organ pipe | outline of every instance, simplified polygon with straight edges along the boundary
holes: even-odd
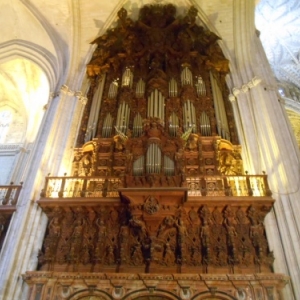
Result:
[[[170,158],[168,156],[164,155],[164,172],[166,176],[173,176],[174,174],[175,169],[174,165],[174,161]]]
[[[131,88],[132,87],[133,79],[133,74],[129,68],[126,68],[124,72],[123,71],[122,80],[122,86],[127,86]]]
[[[108,97],[109,99],[113,99],[117,96],[118,90],[118,83],[117,81],[113,81],[110,85],[108,93]]]
[[[178,93],[177,83],[175,79],[173,78],[172,78],[169,83],[169,96],[172,97],[177,97]]]
[[[190,100],[187,100],[184,104],[183,114],[184,126],[184,131],[187,131],[191,126],[192,128],[192,132],[196,132],[196,115],[195,108],[193,104]]]
[[[133,166],[133,175],[136,176],[143,176],[144,174],[144,156],[139,157],[137,160],[134,161]]]
[[[135,117],[133,123],[133,137],[137,137],[141,136],[143,128],[142,122],[142,118],[140,114],[138,113]]]
[[[179,120],[177,115],[173,112],[170,117],[169,120],[169,134],[174,137],[176,136],[178,128],[179,128]]]
[[[147,113],[148,117],[156,117],[161,119],[164,120],[164,98],[162,94],[156,88],[150,95],[148,98],[148,109]]]
[[[205,96],[206,94],[206,90],[205,83],[204,83],[202,78],[200,75],[197,80],[197,84],[195,85],[196,87],[197,95],[200,96]]]
[[[138,98],[142,98],[144,96],[145,90],[145,82],[140,78],[136,86],[136,97]]]
[[[88,122],[86,135],[85,138],[85,142],[87,142],[96,136],[96,124],[98,123],[98,119],[100,112],[103,93],[106,76],[106,74],[103,74],[102,78],[100,80],[99,84],[92,101],[91,111]]]
[[[204,112],[202,112],[200,118],[200,131],[202,136],[211,136],[211,129],[210,120],[206,113]]]
[[[222,93],[216,80],[211,72],[210,73],[210,77],[213,94],[215,111],[217,122],[217,127],[218,133],[221,137],[225,139],[230,140],[229,128],[223,98]]]
[[[130,109],[127,103],[123,102],[122,102],[118,109],[116,126],[118,129],[124,133],[126,133],[128,126],[129,123]]]
[[[181,75],[181,81],[182,85],[192,85],[193,83],[193,78],[192,73],[188,67],[186,67],[182,70]]]
[[[158,145],[153,143],[149,145],[147,152],[146,171],[149,174],[154,174],[152,173],[159,174],[161,171],[161,151]]]
[[[112,129],[113,119],[110,113],[108,113],[105,118],[103,123],[102,132],[102,136],[103,138],[107,138],[111,136]]]

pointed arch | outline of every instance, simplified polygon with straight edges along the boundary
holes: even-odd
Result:
[[[29,41],[17,40],[13,40],[0,44],[0,64],[18,58],[23,58],[31,61],[42,69],[46,76],[49,82],[50,90],[55,91],[56,87],[59,76],[59,70],[57,65],[57,61],[53,54],[46,49],[37,44],[35,44]]]

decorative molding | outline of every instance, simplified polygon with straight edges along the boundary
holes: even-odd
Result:
[[[288,277],[281,274],[272,274],[268,276],[253,274],[246,275],[242,274],[226,274],[214,277],[208,274],[186,274],[189,278],[183,281],[177,279],[179,274],[174,274],[170,273],[164,274],[124,273],[120,278],[111,277],[112,273],[84,273],[76,272],[72,273],[54,272],[33,272],[24,273],[23,278],[31,288],[30,295],[33,300],[38,295],[51,292],[51,296],[46,299],[52,300],[59,295],[61,300],[68,299],[82,299],[80,295],[85,296],[97,296],[104,300],[112,299],[110,295],[115,299],[136,299],[140,297],[143,299],[161,299],[206,299],[210,296],[222,296],[222,299],[259,299],[261,300],[274,299],[275,296],[288,281]],[[263,291],[257,296],[257,290]],[[242,294],[243,298],[239,298]]]

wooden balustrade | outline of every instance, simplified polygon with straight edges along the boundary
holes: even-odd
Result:
[[[233,196],[237,197],[242,196],[260,197],[271,196],[271,192],[268,185],[267,179],[267,175],[255,175],[233,176],[211,175],[213,176],[203,176],[187,177],[186,180],[185,185],[188,189],[188,196]],[[45,186],[41,193],[41,198],[88,198],[111,197],[119,197],[119,189],[127,187],[122,177],[104,177],[99,176],[95,177],[90,176],[84,177],[71,177],[65,176],[63,177],[46,177]],[[143,189],[143,185],[137,188],[139,189]],[[164,188],[164,186],[160,186],[159,189]]]
[[[22,187],[22,183],[19,184],[21,185],[16,185],[12,183],[9,185],[0,185],[0,207],[7,206],[13,206],[17,204],[19,195]]]

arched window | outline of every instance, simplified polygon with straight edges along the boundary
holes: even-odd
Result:
[[[4,143],[7,137],[8,132],[11,125],[12,119],[12,114],[11,110],[7,109],[3,109],[5,110],[0,110],[0,143]]]
[[[26,134],[26,122],[24,114],[16,109],[6,105],[1,107],[0,108],[0,144],[19,144],[23,142]]]

